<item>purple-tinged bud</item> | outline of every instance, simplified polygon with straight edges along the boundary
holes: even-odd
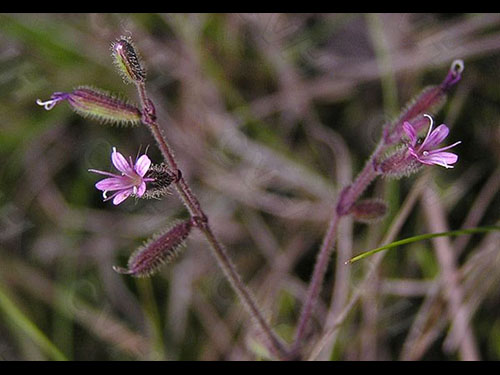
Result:
[[[154,236],[132,254],[129,259],[127,269],[115,266],[112,268],[118,273],[131,275],[135,277],[145,277],[153,275],[159,269],[161,265],[170,263],[174,261],[180,253],[186,240],[190,233],[192,228],[197,225],[197,220],[193,218],[176,224],[165,232]]]
[[[142,64],[141,59],[129,37],[121,36],[116,42],[112,43],[111,49],[114,62],[123,78],[126,83],[134,83],[145,82],[146,78],[146,72]]]
[[[399,117],[394,121],[386,125],[384,129],[384,141],[386,145],[391,145],[399,142],[403,134],[403,124],[407,121],[412,123],[418,131],[420,127],[426,125],[424,114],[432,114],[437,112],[444,104],[446,100],[446,95],[450,88],[460,81],[462,73],[464,69],[464,63],[460,60],[454,60],[446,77],[440,85],[430,86],[426,87],[403,108]]]
[[[69,93],[61,92],[56,92],[52,95],[50,100],[44,102],[38,99],[36,103],[42,106],[47,110],[51,110],[59,101],[67,101],[75,112],[84,117],[92,118],[100,121],[103,123],[107,123],[125,125],[136,125],[141,122],[142,114],[138,108],[123,99],[102,90],[87,86],[81,86]]]
[[[376,198],[372,198],[359,201],[352,206],[351,210],[351,214],[354,219],[361,222],[368,223],[372,223],[381,220],[386,214],[388,210],[387,204],[383,200]]]
[[[461,60],[455,60],[452,64],[449,71],[447,76],[441,85],[442,90],[447,90],[453,86],[461,80],[461,75],[464,69],[464,62]]]
[[[172,182],[176,181],[177,177],[164,163],[160,164],[154,164],[150,166],[146,177],[154,179],[153,181],[149,183],[148,188],[144,194],[141,198],[146,199],[160,199],[166,195],[171,194],[170,189]]]
[[[384,140],[386,145],[394,144],[399,142],[403,134],[403,126],[404,122],[408,121],[414,124],[426,124],[425,118],[423,116],[424,113],[436,113],[444,104],[446,100],[445,91],[439,86],[430,86],[425,88],[416,96],[407,103],[397,120],[385,127],[384,132]]]

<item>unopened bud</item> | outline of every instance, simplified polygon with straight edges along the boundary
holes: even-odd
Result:
[[[196,226],[197,221],[191,217],[191,219],[178,223],[163,233],[154,236],[132,254],[129,259],[127,269],[115,266],[113,268],[116,272],[131,275],[137,277],[145,277],[153,275],[159,269],[161,265],[173,262],[177,257],[181,251],[186,240],[190,233],[193,226]]]
[[[451,65],[447,76],[441,85],[442,89],[445,90],[449,89],[451,87],[461,80],[463,69],[464,71],[464,62],[461,60],[454,60]]]
[[[144,82],[146,78],[146,72],[142,64],[141,59],[136,50],[130,38],[129,37],[121,36],[117,41],[112,44],[112,54],[115,64],[126,83],[133,83]]]
[[[384,131],[384,140],[387,145],[395,144],[399,142],[403,134],[403,124],[407,121],[412,123],[418,132],[420,129],[419,124],[423,126],[426,122],[422,114],[434,114],[444,105],[448,91],[452,87],[461,80],[464,64],[462,60],[455,60],[451,65],[447,75],[440,85],[429,86],[425,88],[405,106],[396,120],[386,125]]]
[[[105,123],[125,125],[129,124],[134,125],[140,123],[142,115],[138,108],[130,104],[123,99],[102,90],[87,86],[81,86],[69,93],[61,92],[55,92],[48,101],[37,100],[37,104],[43,106],[47,110],[51,110],[59,101],[67,101],[75,112],[83,116],[95,119]]]
[[[402,110],[398,118],[394,121],[386,126],[384,130],[384,140],[387,145],[398,143],[403,134],[403,126],[404,122],[408,121],[417,126],[420,122],[424,124],[428,123],[423,116],[424,113],[432,114],[437,112],[444,104],[446,100],[446,92],[439,86],[428,86],[421,91],[420,93],[410,100]]]
[[[368,223],[372,223],[376,221],[381,220],[386,214],[388,209],[386,203],[382,200],[377,198],[368,199],[362,200],[354,204],[351,210],[351,214],[355,220],[362,222]]]

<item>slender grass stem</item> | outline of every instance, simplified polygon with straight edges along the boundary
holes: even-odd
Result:
[[[4,291],[0,285],[0,310],[3,310],[6,315],[29,337],[50,357],[54,360],[61,361],[67,361],[66,357],[51,341],[14,303]]]

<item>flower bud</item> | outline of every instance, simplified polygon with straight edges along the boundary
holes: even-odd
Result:
[[[37,100],[37,104],[43,106],[47,110],[51,110],[59,101],[67,101],[75,112],[85,117],[93,118],[105,123],[125,125],[129,124],[135,125],[141,122],[142,114],[138,108],[122,99],[103,90],[87,86],[81,86],[69,93],[61,92],[55,92],[48,101]]]
[[[394,121],[386,126],[384,130],[384,140],[387,145],[398,143],[403,134],[403,125],[405,121],[409,121],[417,125],[421,123],[423,127],[427,122],[423,116],[424,113],[436,113],[444,104],[446,100],[446,92],[439,86],[428,86],[421,91],[420,93],[410,100],[402,110],[399,117]]]
[[[441,85],[442,89],[445,90],[449,89],[451,87],[461,80],[461,76],[464,69],[464,62],[461,60],[454,60],[451,65],[447,76]]]
[[[142,65],[141,60],[130,38],[129,37],[121,36],[117,41],[112,44],[112,54],[115,64],[126,83],[133,83],[144,82],[146,78],[146,72]]]
[[[395,144],[399,142],[403,134],[403,124],[407,121],[412,123],[418,132],[421,126],[425,126],[426,122],[423,113],[431,114],[435,113],[444,105],[448,91],[461,80],[464,64],[462,60],[454,60],[451,65],[447,75],[440,85],[429,86],[425,88],[404,107],[399,117],[394,121],[386,125],[384,131],[384,140],[387,145]]]
[[[145,277],[153,275],[163,264],[173,262],[177,257],[181,251],[185,242],[191,231],[192,227],[196,225],[196,220],[191,219],[178,223],[163,233],[155,235],[131,255],[128,262],[128,269],[115,266],[112,268],[118,273],[131,275],[137,277]]]
[[[376,221],[381,220],[386,214],[388,209],[386,203],[382,200],[377,198],[368,199],[362,200],[354,204],[351,210],[351,214],[355,220],[362,222],[368,223],[372,223]]]

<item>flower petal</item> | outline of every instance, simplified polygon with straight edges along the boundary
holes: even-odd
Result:
[[[151,164],[151,161],[147,155],[142,155],[136,162],[134,168],[137,174],[138,174],[142,177],[146,174]]]
[[[439,144],[447,137],[449,133],[449,129],[445,124],[441,124],[435,129],[432,132],[425,140],[421,147],[422,150],[430,150],[435,147]]]
[[[448,168],[452,168],[452,164],[456,163],[458,159],[458,155],[448,152],[438,152],[436,153],[429,153],[428,155],[420,157],[420,161],[425,164],[434,164],[442,166]]]
[[[121,172],[125,174],[129,174],[129,175],[134,172],[132,167],[122,154],[117,151],[115,147],[113,147],[112,158],[112,162],[115,167]]]
[[[121,203],[131,195],[131,190],[127,190],[116,194],[116,195],[113,199],[113,204],[116,205],[120,204]]]
[[[109,191],[127,189],[132,185],[131,183],[124,179],[119,177],[110,177],[112,178],[107,178],[100,181],[95,184],[96,188],[102,191]]]
[[[405,121],[403,125],[403,128],[406,134],[409,138],[412,146],[415,146],[417,140],[417,136],[416,132],[414,128],[409,122]]]
[[[461,143],[461,141],[458,141],[450,145],[437,149],[432,150],[431,153],[435,153],[450,149]]]
[[[136,193],[135,193],[138,197],[142,197],[144,194],[146,190],[146,183],[144,182],[142,182],[138,188]]]

